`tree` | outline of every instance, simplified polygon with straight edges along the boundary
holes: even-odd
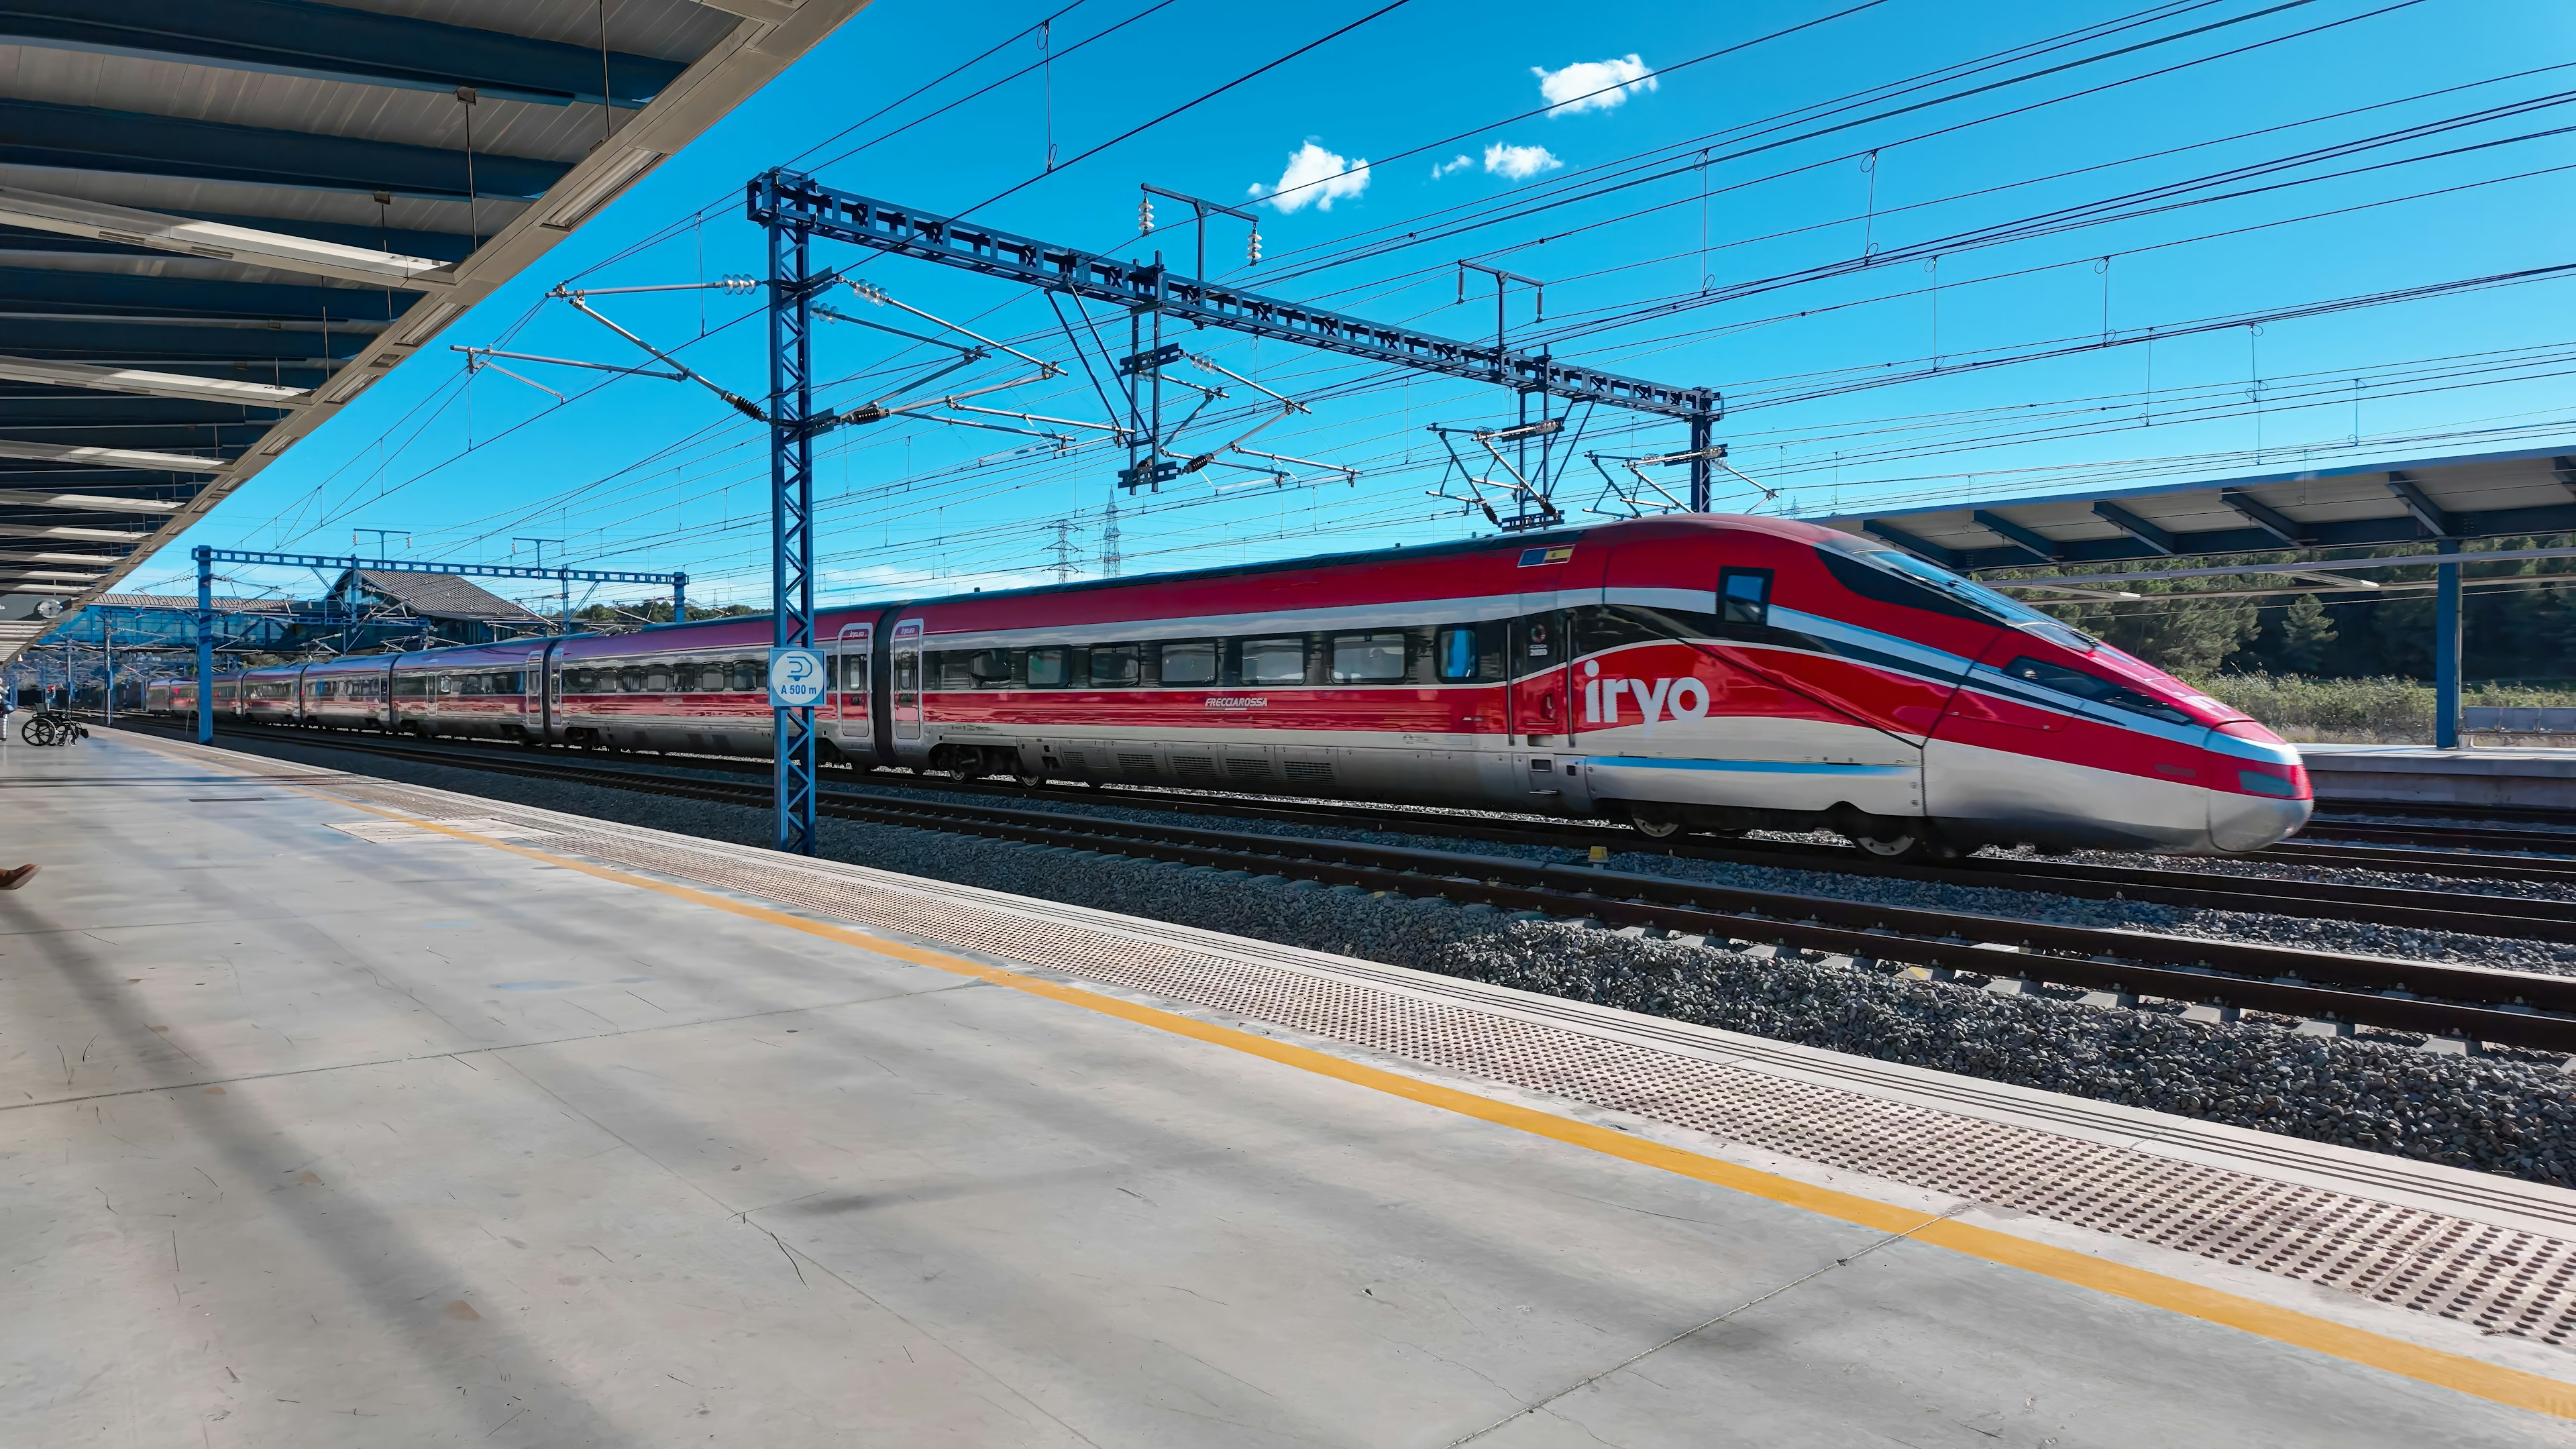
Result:
[[[2330,647],[2339,635],[2322,602],[2313,594],[2301,594],[2273,615],[2266,633],[2266,654],[2270,672],[2315,675],[2325,669]]]

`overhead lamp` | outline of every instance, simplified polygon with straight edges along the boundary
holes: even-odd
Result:
[[[251,382],[8,356],[0,356],[0,379],[120,393],[276,407],[292,407],[310,399],[308,390]]]
[[[85,587],[36,583],[5,585],[5,592],[11,593],[30,594],[75,595],[88,591]]]
[[[417,347],[464,309],[462,304],[450,301],[420,302],[402,319],[396,345],[407,347]]]
[[[0,438],[0,457],[101,467],[204,473],[211,474],[226,471],[231,465],[227,460],[143,450],[40,443]]]
[[[627,147],[584,181],[571,187],[540,224],[558,231],[571,231],[664,159],[664,153],[639,147]]]
[[[0,505],[58,509],[131,513],[143,512],[160,513],[175,513],[183,505],[169,500],[74,494],[53,494],[40,491],[0,488]]]
[[[384,374],[353,365],[344,367],[316,392],[321,401],[334,405],[346,403]]]
[[[456,283],[455,267],[435,260],[320,241],[302,237],[0,186],[0,223],[153,249],[411,290],[450,286]]]
[[[772,25],[783,24],[795,18],[800,0],[695,0],[703,7],[757,22]]]
[[[92,528],[67,525],[40,525],[0,523],[0,538],[50,538],[89,542],[141,543],[152,537],[146,532]]]

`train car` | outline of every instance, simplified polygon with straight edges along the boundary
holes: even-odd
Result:
[[[2029,607],[1877,543],[1791,520],[1702,516],[1630,522],[1546,535],[940,600],[825,618],[841,629],[863,618],[885,642],[872,674],[876,761],[920,767],[1626,817],[1646,831],[1831,828],[1888,855],[1939,855],[1993,843],[2196,852],[2255,850],[2303,824],[2312,804],[2297,754],[2243,714]]]
[[[302,722],[300,680],[306,666],[299,664],[264,667],[242,672],[236,680],[226,681],[235,685],[236,714],[241,718],[253,723],[290,724]],[[219,701],[226,697],[219,693]]]
[[[628,634],[570,638],[556,648],[549,737],[583,746],[765,756],[772,752],[773,718],[767,700],[767,660],[771,621],[766,616],[651,628]],[[821,713],[827,720],[838,713],[837,702],[827,702]]]
[[[338,658],[306,664],[300,680],[301,723],[316,727],[370,730],[383,730],[389,693],[389,673],[394,656],[376,655]]]
[[[193,674],[155,681],[147,688],[147,708],[149,713],[194,718],[197,708],[197,682]],[[237,674],[216,675],[216,711],[220,717],[231,718],[237,716],[240,678]]]
[[[548,738],[544,710],[547,655],[554,641],[540,640],[407,652],[393,657],[388,672],[387,728],[418,735],[536,741]]]
[[[816,622],[833,685],[816,715],[825,753],[863,766],[1309,795],[1628,819],[1645,832],[1833,829],[1882,854],[1938,858],[1987,843],[2204,853],[2258,850],[2297,829],[2313,806],[2297,753],[2240,712],[2023,604],[1872,541],[1785,519],[1687,515],[1512,538],[828,610]],[[390,666],[390,727],[616,748],[768,755],[773,747],[764,687],[769,620],[740,618],[600,636],[404,654]],[[265,707],[257,673],[244,709]]]

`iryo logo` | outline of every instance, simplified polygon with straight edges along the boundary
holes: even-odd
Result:
[[[1584,722],[1598,726],[1619,725],[1623,700],[1634,699],[1644,736],[1651,738],[1659,721],[1668,713],[1674,719],[1697,721],[1704,717],[1711,703],[1705,683],[1691,676],[1659,678],[1651,681],[1618,677],[1601,678],[1598,661],[1585,661]]]

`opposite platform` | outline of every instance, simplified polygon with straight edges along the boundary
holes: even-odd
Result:
[[[2302,744],[2297,746],[2320,802],[2375,802],[2576,809],[2576,749],[2501,747],[2445,750],[2423,745]]]
[[[12,848],[47,871],[0,905],[0,1242],[8,1245],[0,1444],[1624,1444],[2499,1444],[2570,1440],[2576,1194],[1910,1069],[1289,948],[179,745],[105,738],[0,760]]]

